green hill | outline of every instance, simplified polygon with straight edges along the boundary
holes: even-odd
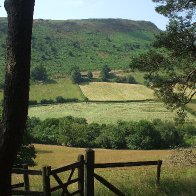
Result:
[[[112,68],[124,68],[128,67],[130,61],[130,57],[149,48],[155,36],[153,35],[160,31],[153,23],[145,21],[136,21],[121,19],[95,19],[75,20],[57,21],[40,19],[34,21],[32,43],[32,66],[39,65],[44,65],[47,69],[48,73],[52,75],[65,73],[71,66],[75,65],[79,66],[82,70],[93,70],[101,68],[105,63]],[[4,62],[6,33],[7,23],[6,18],[0,18],[0,78],[2,74]]]

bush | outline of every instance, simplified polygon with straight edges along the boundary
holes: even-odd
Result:
[[[31,132],[33,136],[33,142],[48,144],[63,144],[68,146],[79,147],[92,147],[118,149],[166,149],[181,145],[181,146],[190,145],[195,141],[196,135],[196,130],[195,126],[191,125],[181,126],[177,126],[172,122],[164,122],[160,120],[155,120],[151,122],[143,120],[136,122],[131,121],[129,122],[120,121],[116,124],[108,124],[110,125],[102,124],[102,125],[95,123],[88,124],[86,119],[82,118],[77,118],[70,116],[58,119],[48,119],[41,121],[36,118],[32,118],[29,123],[29,127],[31,127]]]
[[[126,83],[133,84],[137,84],[136,80],[135,79],[132,75],[127,75],[129,76],[115,76],[114,81],[118,83]]]
[[[126,82],[130,84],[137,84],[136,80],[135,79],[132,75],[128,75],[126,78]]]
[[[43,99],[39,102],[42,104],[51,104],[55,102],[51,99],[46,100],[48,99]]]
[[[29,165],[30,166],[35,166],[36,164],[34,159],[36,158],[36,151],[33,144],[32,145],[33,140],[33,136],[31,134],[32,129],[31,128],[32,124],[29,122],[33,122],[33,118],[31,121],[28,117],[27,122],[27,127],[24,133],[22,144],[22,146],[20,148],[16,158],[15,164],[24,164],[24,163]],[[36,123],[33,124],[37,124],[37,121]]]
[[[29,105],[37,105],[39,103],[35,100],[29,100]]]
[[[78,84],[82,82],[82,78],[79,67],[77,66],[75,66],[71,68],[70,73],[70,77],[72,81],[75,85],[76,82]]]
[[[106,65],[104,65],[101,70],[100,75],[101,81],[108,81],[108,80],[110,77],[110,73],[111,69]]]
[[[58,144],[59,128],[59,119],[54,119],[54,118],[43,120],[45,121],[36,120],[38,119],[34,118],[32,123],[31,124],[32,132],[31,130],[33,137],[33,142],[47,144]]]
[[[61,96],[57,96],[59,97],[56,97],[56,102],[59,103],[65,103],[66,101],[66,99]]]
[[[32,80],[43,81],[47,81],[48,79],[48,75],[45,67],[41,66],[37,66],[33,68],[31,72],[31,76]]]
[[[90,81],[92,81],[93,77],[93,73],[90,71],[88,71],[87,75],[87,79]]]
[[[135,124],[134,130],[133,134],[128,136],[127,139],[127,145],[129,149],[142,149],[146,150],[153,149],[160,149],[161,147],[161,137],[160,133],[156,130],[152,123],[151,123],[147,121],[139,121],[139,122]]]
[[[175,126],[176,125],[172,122],[163,122],[160,120],[154,120],[153,123],[157,131],[160,133],[161,137],[161,148],[165,149],[166,148],[173,148],[177,146],[184,145],[183,133],[182,132],[180,128],[181,127]]]

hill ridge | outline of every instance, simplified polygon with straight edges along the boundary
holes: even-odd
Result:
[[[92,70],[99,69],[106,64],[112,68],[116,68],[120,69],[127,68],[129,65],[131,57],[150,48],[151,44],[154,39],[154,34],[157,34],[160,30],[152,22],[146,21],[137,21],[126,19],[113,19],[109,18],[107,19],[85,19],[75,20],[77,19],[69,20],[55,20],[35,19],[33,27],[32,48],[32,67],[38,65],[42,65],[46,67],[48,72],[50,75],[59,74],[63,74],[69,70],[71,66],[77,65],[83,70]],[[4,67],[5,45],[7,27],[6,18],[0,18],[0,69],[3,74]]]

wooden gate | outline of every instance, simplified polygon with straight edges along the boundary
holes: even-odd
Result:
[[[161,160],[155,161],[128,162],[110,163],[95,163],[95,152],[91,149],[87,149],[86,154],[84,160],[84,155],[79,155],[77,162],[61,167],[53,169],[49,166],[43,167],[42,170],[29,170],[26,165],[21,169],[13,168],[13,173],[19,174],[23,174],[23,182],[12,185],[12,194],[15,195],[29,195],[27,196],[34,195],[51,196],[52,193],[56,191],[62,196],[66,195],[67,196],[77,195],[84,196],[94,196],[94,179],[98,180],[101,183],[114,193],[119,196],[124,196],[124,193],[101,176],[94,172],[96,168],[109,168],[122,167],[143,166],[156,165],[157,167],[156,184],[159,185],[160,181],[160,177],[162,161]],[[43,191],[31,191],[30,188],[29,175],[41,175],[43,182]],[[77,188],[74,192],[70,192],[69,188],[73,183],[77,183]],[[62,180],[61,177],[63,174],[65,178],[65,172],[70,172],[67,178]],[[57,185],[51,187],[51,178],[57,183]],[[23,190],[15,190],[22,187],[25,189]]]
[[[85,196],[94,196],[94,178],[104,185],[105,186],[114,193],[119,196],[124,196],[124,193],[120,191],[120,190],[105,179],[99,175],[95,173],[95,169],[98,168],[109,168],[122,167],[141,166],[157,165],[157,169],[156,184],[159,185],[160,181],[160,177],[162,161],[161,160],[155,161],[149,161],[133,162],[129,162],[109,163],[95,163],[95,153],[92,149],[88,149],[86,152],[85,165]]]
[[[52,192],[58,191],[61,196],[67,195],[66,196],[78,195],[83,196],[84,194],[84,158],[83,154],[78,156],[78,161],[69,165],[53,169],[52,170],[50,166],[46,166],[41,169],[43,170],[29,170],[27,166],[26,165],[22,168],[13,168],[12,173],[15,174],[19,174],[23,175],[23,182],[14,184],[12,186],[12,195],[26,195],[31,196],[29,195],[44,196],[51,196]],[[42,177],[43,190],[41,191],[34,191],[30,190],[31,187],[29,177],[31,175],[43,176]],[[77,190],[73,192],[70,192],[68,188],[71,185],[75,183],[77,183]],[[68,171],[70,171],[70,173],[67,179],[61,179],[59,175],[63,174]],[[50,182],[53,177],[54,179],[57,184],[57,185],[52,187]],[[75,177],[74,179],[74,173],[76,173]]]

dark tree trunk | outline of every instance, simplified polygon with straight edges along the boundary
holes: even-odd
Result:
[[[3,125],[0,131],[0,195],[3,196],[11,195],[11,169],[15,159],[22,140],[23,135],[26,124],[26,122],[28,111],[29,87],[30,70],[31,50],[32,25],[33,21],[34,0],[5,0],[5,8],[7,12],[8,16],[8,36],[7,41],[6,64],[6,72],[5,81],[4,98],[3,121]]]

